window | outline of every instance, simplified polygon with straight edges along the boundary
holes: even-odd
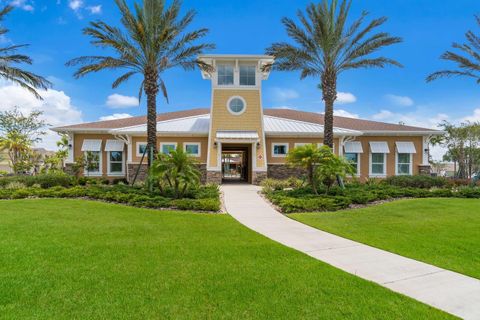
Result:
[[[169,154],[171,150],[176,150],[177,146],[177,143],[161,143],[160,149],[162,153]]]
[[[234,83],[234,70],[233,65],[218,65],[217,70],[218,81],[218,85],[233,85]]]
[[[199,157],[201,152],[200,148],[200,143],[184,143],[184,150],[187,154],[192,156]]]
[[[240,85],[249,86],[255,86],[256,84],[256,67],[254,66],[241,65],[240,68]]]
[[[356,175],[357,173],[357,176],[360,172],[359,161],[359,154],[357,153],[345,153],[344,155],[345,159],[351,163],[354,169]]]
[[[147,143],[145,142],[138,142],[136,145],[136,153],[137,157],[142,157],[145,152],[147,148]],[[148,154],[145,154],[145,156],[148,156]]]
[[[123,175],[124,173],[124,162],[123,155],[124,157],[124,152],[120,151],[111,151],[110,153],[109,151],[108,164],[108,174],[111,175]]]
[[[230,98],[227,104],[227,105],[229,112],[235,115],[239,115],[246,111],[246,104],[243,98],[239,97],[233,97],[231,98]]]
[[[85,165],[84,169],[87,176],[90,175],[101,175],[101,166],[102,168],[101,161],[101,151],[86,151],[84,154],[84,165]]]
[[[370,170],[370,175],[375,176],[382,176],[386,175],[386,154],[382,153],[371,153],[371,157],[370,161],[371,165]]]
[[[289,147],[288,143],[276,143],[272,144],[272,156],[275,157],[284,157],[287,155]]]
[[[397,153],[397,166],[396,170],[397,170],[396,174],[399,175],[411,175],[412,173],[412,165],[411,161],[413,156],[409,153]]]

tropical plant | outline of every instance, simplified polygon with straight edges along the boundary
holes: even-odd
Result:
[[[296,147],[290,151],[287,155],[286,161],[288,165],[304,169],[307,171],[307,175],[308,183],[312,188],[315,194],[318,194],[317,187],[315,180],[315,167],[319,164],[323,162],[323,159],[331,153],[332,153],[330,148],[326,146],[322,146],[320,149],[316,144],[308,144]]]
[[[139,93],[139,101],[144,91],[147,97],[147,139],[149,148],[156,155],[156,135],[157,109],[156,100],[158,92],[161,91],[168,104],[168,97],[166,85],[162,77],[165,71],[176,67],[180,67],[186,70],[194,69],[197,65],[206,69],[211,67],[197,59],[198,55],[209,49],[213,49],[215,45],[207,43],[195,44],[196,41],[202,38],[208,33],[208,29],[203,28],[189,32],[185,31],[192,22],[195,16],[195,11],[188,11],[184,16],[180,18],[181,1],[174,0],[168,8],[165,0],[143,0],[141,4],[135,3],[133,12],[128,6],[125,0],[115,0],[121,15],[121,27],[113,26],[103,21],[91,22],[89,27],[84,28],[83,33],[91,37],[93,46],[112,49],[115,55],[111,56],[85,56],[74,59],[68,62],[68,66],[82,65],[74,75],[79,78],[93,72],[114,69],[124,69],[128,71],[113,82],[112,87],[116,88],[136,74],[140,74],[142,78]]]
[[[30,170],[31,166],[29,160],[31,149],[31,141],[28,136],[15,131],[13,131],[8,133],[4,136],[0,136],[0,150],[6,150],[9,158],[11,167],[14,173],[18,174],[26,172]]]
[[[324,0],[318,4],[309,4],[306,9],[306,15],[299,10],[297,14],[300,25],[289,18],[283,18],[282,22],[286,29],[288,35],[296,44],[290,44],[285,42],[275,43],[267,49],[266,53],[275,57],[276,61],[272,68],[283,71],[301,71],[301,79],[308,77],[318,77],[320,81],[318,87],[322,91],[325,108],[324,144],[333,148],[333,113],[334,103],[337,98],[337,81],[339,74],[350,69],[369,68],[378,67],[382,68],[388,65],[401,66],[397,61],[385,57],[371,56],[382,48],[401,42],[402,39],[383,32],[371,34],[374,29],[381,26],[387,21],[386,17],[375,19],[364,26],[364,21],[368,12],[363,12],[360,17],[347,28],[347,22],[351,1],[343,0],[339,5],[338,0]]]
[[[321,161],[315,170],[315,179],[325,186],[327,193],[337,180],[339,177],[343,179],[349,176],[353,177],[355,173],[355,170],[351,163],[344,158],[336,156],[329,147],[324,153]]]
[[[169,154],[163,153],[159,153],[156,159],[150,169],[150,178],[156,181],[159,188],[162,194],[165,194],[165,190],[164,186],[166,185],[173,190],[175,198],[182,198],[189,188],[199,184],[201,174],[196,165],[196,161],[187,153],[180,149],[176,150],[170,150]]]
[[[0,48],[0,78],[10,81],[16,84],[30,92],[38,99],[42,99],[36,89],[42,89],[46,90],[52,84],[43,77],[24,70],[14,65],[25,63],[31,65],[33,61],[30,57],[17,53],[18,49],[27,47],[29,45],[8,45],[8,46]],[[4,20],[5,16],[13,10],[12,6],[7,5],[0,10],[0,23]],[[9,30],[0,26],[0,36],[4,36]]]
[[[465,33],[467,43],[460,44],[456,42],[452,43],[452,48],[459,50],[459,54],[451,51],[447,51],[440,56],[440,59],[452,62],[457,64],[457,68],[438,71],[431,74],[426,78],[427,83],[441,78],[457,76],[463,76],[473,78],[477,84],[480,84],[480,37],[476,35],[473,31],[470,30]],[[480,26],[480,16],[475,16],[477,24]]]

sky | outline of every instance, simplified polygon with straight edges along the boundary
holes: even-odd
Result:
[[[336,114],[395,123],[403,122],[410,125],[434,128],[443,120],[455,122],[480,120],[480,87],[472,80],[464,78],[444,79],[426,84],[425,77],[431,72],[453,66],[439,57],[454,41],[464,42],[466,30],[473,30],[480,34],[480,29],[473,16],[480,13],[480,2],[476,0],[354,0],[349,16],[351,21],[367,10],[371,19],[383,16],[389,17],[387,23],[377,30],[404,38],[402,43],[382,50],[380,54],[397,60],[403,64],[404,68],[390,67],[382,69],[351,70],[341,74],[338,80],[339,98],[335,106]],[[16,8],[3,23],[11,31],[0,39],[0,47],[9,44],[30,44],[22,52],[32,57],[35,63],[26,69],[47,77],[54,85],[48,92],[41,92],[45,99],[41,103],[22,90],[5,82],[0,82],[0,111],[17,105],[26,112],[35,109],[43,110],[48,123],[54,126],[145,114],[145,102],[136,100],[141,79],[137,77],[116,89],[111,88],[112,83],[120,73],[115,71],[104,71],[78,80],[73,77],[74,68],[64,66],[67,61],[78,56],[110,54],[107,50],[92,46],[81,31],[92,21],[100,19],[119,26],[119,13],[113,1],[91,0],[0,0],[0,5],[9,3]],[[190,30],[206,27],[211,31],[203,41],[216,44],[216,49],[208,53],[262,54],[273,42],[290,41],[280,21],[282,17],[295,17],[296,10],[303,10],[310,1],[298,0],[183,0],[183,11],[192,9],[198,12]],[[298,73],[273,71],[268,81],[263,82],[263,105],[267,108],[288,108],[306,111],[323,112],[321,93],[317,88],[318,79],[312,78],[300,80]],[[167,112],[200,107],[209,107],[211,96],[209,80],[202,80],[199,70],[185,72],[182,68],[167,71],[164,77],[169,93],[170,103],[158,98],[158,112]],[[48,148],[53,148],[56,137],[50,133],[42,145]]]

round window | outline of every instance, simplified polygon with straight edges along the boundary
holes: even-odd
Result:
[[[230,99],[228,103],[228,108],[230,112],[237,115],[241,114],[245,111],[246,105],[245,107],[245,102],[242,98],[238,97],[234,97]]]

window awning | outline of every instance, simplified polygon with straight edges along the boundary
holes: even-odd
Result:
[[[108,152],[120,152],[124,150],[124,145],[126,144],[122,141],[118,140],[107,140],[106,142],[105,151]]]
[[[345,153],[363,153],[363,150],[362,143],[358,141],[353,141],[349,142],[346,142],[344,146]]]
[[[370,142],[370,149],[372,153],[390,153],[389,147],[387,142]]]
[[[255,131],[217,131],[216,138],[222,140],[226,139],[243,140],[258,140],[259,136],[257,132]]]
[[[83,142],[81,151],[83,152],[90,151],[94,152],[95,151],[101,151],[102,140],[85,139]]]
[[[399,153],[405,153],[414,154],[416,153],[416,149],[414,143],[412,142],[396,142],[396,146],[398,154]]]

